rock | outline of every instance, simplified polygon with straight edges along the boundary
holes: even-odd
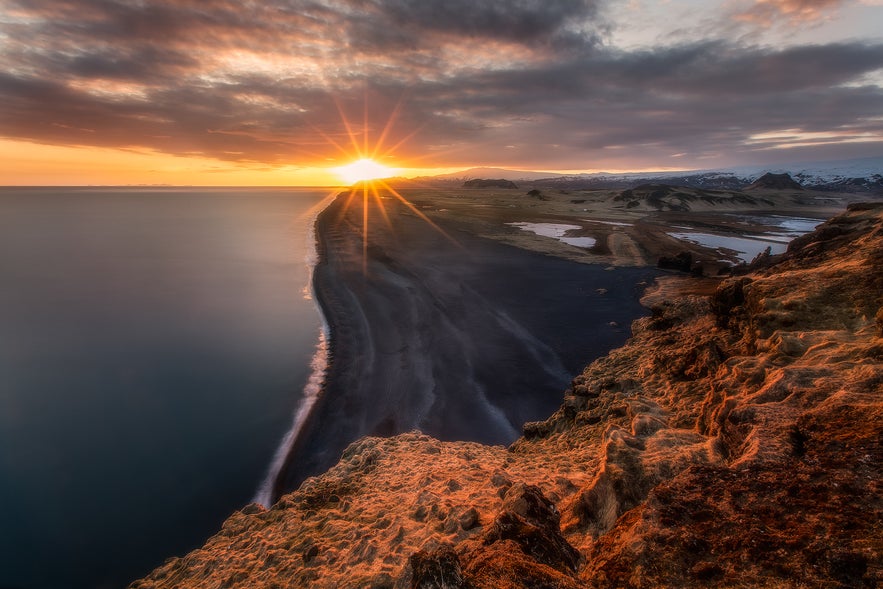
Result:
[[[740,308],[745,303],[745,287],[751,282],[751,278],[739,278],[725,281],[720,285],[710,299],[710,306],[712,311],[715,315],[718,326],[725,327],[728,325],[730,318],[734,311]]]
[[[560,515],[555,505],[544,496],[538,487],[516,483],[509,490],[504,497],[501,511],[483,538],[484,546],[507,540],[513,541],[528,556],[540,564],[547,565],[560,571],[575,571],[579,560],[579,553],[561,536],[560,523]]]
[[[459,558],[451,544],[443,544],[431,551],[418,551],[409,558],[412,573],[410,587],[412,589],[468,589],[470,586],[466,581],[463,575]]]
[[[474,508],[470,508],[460,516],[459,521],[460,527],[464,530],[468,531],[480,526],[480,519],[478,511]]]
[[[527,439],[539,439],[548,436],[552,431],[546,422],[539,421],[537,422],[527,422],[522,426],[523,436]]]
[[[663,256],[658,259],[657,267],[661,269],[667,269],[685,272],[691,272],[693,267],[693,255],[689,252],[684,251],[674,256]]]
[[[312,545],[305,549],[302,556],[305,563],[311,562],[319,553],[319,549],[316,545]]]
[[[472,179],[464,182],[463,187],[466,188],[477,188],[481,189],[486,188],[493,188],[516,189],[518,188],[516,184],[510,180],[500,179]]]
[[[253,515],[265,512],[266,508],[260,504],[254,503],[250,503],[240,510],[244,515]]]
[[[511,479],[504,473],[497,471],[492,476],[490,480],[491,485],[496,489],[497,495],[501,498],[503,498],[508,490],[512,487],[513,483]]]

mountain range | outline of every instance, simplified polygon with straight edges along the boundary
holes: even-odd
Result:
[[[629,188],[642,184],[651,183],[709,188],[740,190],[748,186],[765,173],[788,174],[805,188],[824,191],[855,192],[883,194],[883,156],[850,160],[786,164],[771,166],[746,166],[720,169],[615,173],[604,172],[571,174],[486,167],[471,168],[457,172],[427,177],[413,178],[412,182],[431,183],[461,183],[475,179],[504,179],[528,186],[550,186],[564,189]]]

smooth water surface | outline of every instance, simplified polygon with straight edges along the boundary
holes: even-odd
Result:
[[[0,504],[0,588],[121,587],[173,555],[181,555],[203,543],[231,512],[253,498],[291,421],[308,377],[322,322],[309,293],[314,207],[329,193],[323,189],[22,189],[0,188]]]
[[[698,231],[670,232],[669,235],[678,239],[689,241],[708,248],[730,250],[742,261],[749,263],[758,255],[769,249],[771,254],[779,254],[786,251],[789,243],[796,237],[813,231],[824,220],[800,217],[790,217],[779,215],[747,214],[730,214],[726,216],[736,219],[738,224],[745,227],[745,233],[739,236],[728,234],[717,234]],[[758,227],[767,227],[767,231],[759,231]],[[681,227],[686,230],[691,227]]]
[[[585,248],[590,248],[594,246],[596,242],[595,238],[587,237],[573,237],[568,235],[571,231],[583,229],[581,226],[568,224],[546,223],[512,222],[507,224],[534,233],[537,235],[554,238],[564,243],[578,247]]]
[[[673,232],[668,234],[678,239],[693,242],[704,247],[715,249],[726,249],[732,251],[742,261],[749,263],[759,254],[769,249],[771,254],[778,254],[786,251],[789,240],[783,242],[778,239],[728,236],[698,232]]]

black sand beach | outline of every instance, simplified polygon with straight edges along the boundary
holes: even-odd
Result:
[[[305,478],[332,467],[348,444],[365,435],[391,435],[415,429],[444,440],[468,440],[505,445],[517,439],[523,422],[545,418],[557,408],[571,376],[593,359],[622,344],[629,335],[630,322],[647,311],[638,302],[644,288],[659,272],[649,268],[615,268],[579,263],[520,249],[477,236],[448,216],[441,227],[451,240],[401,203],[386,197],[383,202],[389,222],[372,197],[367,208],[369,223],[367,246],[363,243],[363,205],[361,192],[350,201],[344,192],[316,220],[320,261],[314,272],[314,288],[331,330],[331,361],[323,393],[289,453],[287,463],[276,482],[276,494],[296,488]]]

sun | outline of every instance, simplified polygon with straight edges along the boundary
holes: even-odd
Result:
[[[332,169],[342,180],[348,184],[354,184],[359,182],[384,178],[388,178],[394,175],[393,169],[382,165],[371,159],[367,158],[363,158],[346,165]]]
[[[392,157],[395,162],[395,151],[417,133],[416,129],[392,146],[387,146],[387,141],[402,105],[401,101],[397,104],[376,140],[369,138],[369,119],[366,99],[363,125],[360,130],[350,122],[339,102],[335,98],[334,102],[351,146],[347,147],[332,136],[314,127],[321,136],[340,153],[339,157],[352,163],[327,169],[338,176],[342,181],[350,186],[348,191],[341,192],[336,196],[344,199],[343,214],[354,212],[347,226],[360,232],[362,239],[362,272],[367,276],[369,256],[369,235],[371,231],[369,216],[373,204],[385,223],[392,229],[392,225],[386,206],[394,206],[399,203],[458,247],[463,247],[394,187],[393,177],[402,172],[402,168],[393,168],[380,164],[377,160]],[[343,215],[337,221],[343,222]]]

